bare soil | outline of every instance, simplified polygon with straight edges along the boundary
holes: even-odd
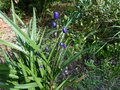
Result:
[[[14,41],[15,34],[14,33],[12,30],[9,26],[10,25],[8,25],[4,22],[2,18],[0,18],[0,39],[10,41],[10,42]]]
[[[15,40],[15,35],[11,28],[8,26],[10,25],[8,25],[4,22],[2,18],[0,18],[0,39],[5,40],[10,42],[14,42]],[[5,48],[3,49],[9,50],[9,48],[5,46],[0,44],[0,48]],[[0,52],[0,63],[2,61],[3,62],[1,51]]]

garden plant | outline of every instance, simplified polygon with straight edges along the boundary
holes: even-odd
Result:
[[[0,16],[12,29],[16,35],[16,42],[14,43],[8,42],[4,40],[0,39],[0,43],[7,46],[11,48],[10,52],[3,49],[1,49],[4,57],[4,63],[0,63],[0,88],[3,88],[7,90],[67,90],[120,90],[120,1],[118,0],[75,0],[57,1],[49,0],[48,2],[45,0],[45,4],[41,7],[41,12],[45,13],[41,15],[51,16],[45,21],[43,21],[47,24],[40,26],[38,22],[40,22],[36,14],[39,10],[33,7],[33,17],[29,21],[29,25],[24,24],[24,23],[16,13],[13,3],[13,1],[11,1],[12,20],[5,15],[1,10],[0,12]],[[52,5],[60,3],[60,7],[64,11],[56,11]],[[22,31],[23,27],[25,31]],[[64,5],[66,6],[64,10]]]

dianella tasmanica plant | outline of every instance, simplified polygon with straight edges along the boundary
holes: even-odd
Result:
[[[67,53],[66,53],[69,47],[67,46],[69,42],[68,43],[69,40],[64,38],[64,36],[68,33],[67,28],[69,21],[63,28],[59,34],[56,41],[52,47],[51,48],[47,47],[47,50],[48,54],[46,55],[44,48],[43,50],[44,44],[43,42],[46,29],[47,28],[37,28],[36,25],[36,18],[35,9],[33,9],[33,17],[30,21],[29,25],[27,26],[23,23],[21,19],[16,15],[13,4],[12,2],[12,11],[13,21],[8,18],[1,10],[0,13],[0,17],[2,17],[5,22],[10,26],[15,33],[16,35],[16,43],[13,43],[2,40],[0,40],[0,44],[2,44],[10,47],[12,51],[8,52],[2,49],[2,51],[4,58],[5,63],[4,64],[0,64],[0,88],[4,88],[7,90],[23,90],[21,89],[28,90],[63,90],[63,88],[70,85],[75,82],[77,78],[73,78],[73,77],[69,75],[64,78],[65,79],[60,79],[61,74],[66,67],[67,66],[72,62],[77,59],[78,56],[82,53],[81,51],[72,56],[68,57]],[[16,21],[17,20],[24,26],[25,32],[23,32],[21,28],[18,25]],[[54,19],[58,19],[59,18],[59,14],[60,13],[56,12],[54,14]],[[57,23],[53,22],[53,27],[56,27]]]

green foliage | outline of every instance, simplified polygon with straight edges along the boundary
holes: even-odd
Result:
[[[70,57],[66,57],[67,48],[65,49],[64,49],[59,46],[59,42],[65,41],[65,44],[68,44],[68,40],[63,40],[65,35],[64,34],[63,32],[60,32],[60,34],[55,43],[53,41],[54,45],[51,45],[50,50],[48,55],[46,55],[46,54],[43,47],[45,46],[43,42],[44,34],[46,30],[47,29],[42,29],[41,27],[38,33],[37,31],[36,22],[36,18],[35,9],[33,9],[33,17],[28,27],[26,25],[25,30],[27,31],[23,32],[21,29],[17,24],[16,20],[18,19],[22,24],[23,24],[22,20],[17,16],[14,10],[13,2],[12,4],[12,11],[13,21],[10,20],[5,14],[0,11],[0,15],[7,24],[9,24],[16,34],[17,39],[16,44],[5,41],[4,40],[0,40],[0,44],[3,44],[8,46],[12,48],[12,51],[9,53],[3,50],[4,60],[5,58],[5,64],[0,64],[1,71],[2,71],[6,69],[8,70],[3,72],[7,72],[5,73],[0,72],[0,74],[4,75],[4,74],[9,78],[0,78],[4,81],[1,81],[0,86],[0,87],[8,89],[20,89],[37,90],[35,89],[42,90],[61,90],[75,80],[69,75],[65,78],[61,80],[60,77],[62,73],[62,72],[65,68],[67,66],[72,62],[76,60],[80,54],[81,54],[85,51],[80,51],[74,55],[73,55]],[[66,28],[67,27],[71,20],[66,24]],[[3,66],[6,64],[8,67]]]
[[[65,1],[69,3],[65,8],[65,12],[60,1],[58,2],[61,10],[61,18],[57,20],[53,20],[57,23],[57,27],[51,29],[47,27],[37,27],[36,22],[37,24],[35,9],[33,9],[33,17],[30,21],[29,26],[26,26],[19,17],[15,14],[13,3],[12,6],[12,10],[13,22],[0,11],[0,16],[10,25],[16,34],[17,38],[16,44],[11,43],[1,40],[0,39],[0,43],[8,46],[12,48],[12,52],[10,53],[3,51],[3,54],[5,58],[7,67],[0,63],[0,70],[5,72],[0,73],[0,75],[6,75],[6,78],[0,78],[1,82],[0,87],[6,88],[25,89],[35,90],[39,89],[48,90],[63,90],[68,87],[73,87],[77,90],[98,90],[96,89],[105,90],[119,90],[120,84],[120,79],[119,81],[120,75],[120,34],[120,0],[75,0],[72,3],[72,0]],[[41,4],[44,5],[39,8],[40,12],[46,8],[51,2],[43,0]],[[24,27],[26,31],[25,34],[17,24],[16,20],[18,20]],[[67,35],[61,32],[63,26],[67,28],[68,31]],[[60,47],[58,43],[63,42],[67,45],[66,49]],[[40,0],[34,3],[30,4],[31,8],[35,6],[38,7],[36,3],[42,1]],[[48,10],[51,16],[51,8]],[[54,36],[55,33],[58,36]],[[45,48],[48,47],[48,50]],[[20,3],[23,1],[21,0]],[[56,10],[58,9],[53,9]]]
[[[15,10],[18,15],[22,17],[26,16],[24,15],[26,14],[30,16],[32,15],[32,9],[35,8],[36,8],[37,15],[38,17],[41,13],[42,16],[42,12],[43,14],[46,9],[46,7],[47,9],[49,5],[56,1],[61,1],[59,0],[12,0],[14,2],[15,6]],[[11,5],[11,0],[4,0],[0,0],[0,10],[5,11],[6,11],[6,14],[9,10]]]
[[[18,6],[18,10],[26,11],[24,12],[27,13],[31,14],[33,6],[35,8],[36,8],[37,15],[38,15],[42,14],[49,5],[50,4],[56,1],[59,1],[57,0],[19,0],[19,1],[16,5],[17,8]]]
[[[76,5],[75,3],[76,11],[75,8],[73,9],[76,14],[76,18],[74,18],[72,24],[73,30],[70,31],[71,35],[74,45],[77,45],[77,49],[74,51],[78,51],[81,47],[78,46],[81,44],[81,38],[84,38],[84,48],[91,48],[90,50],[86,52],[87,53],[82,56],[83,63],[78,66],[84,64],[85,66],[80,68],[84,71],[82,72],[84,72],[88,74],[88,77],[83,81],[82,81],[79,83],[77,88],[84,90],[94,90],[98,89],[107,90],[105,89],[119,90],[118,88],[120,83],[119,80],[116,80],[119,78],[118,71],[116,74],[116,70],[119,71],[118,66],[119,68],[120,56],[120,36],[119,38],[120,32],[120,28],[116,26],[120,26],[120,10],[119,5],[120,7],[120,2],[117,0],[76,0]],[[72,12],[73,11],[68,9],[65,13],[69,16]],[[88,65],[87,63],[87,68],[85,63],[86,61],[90,63]],[[92,63],[91,64],[91,59],[94,62]]]
[[[0,10],[4,10],[2,11],[7,10],[10,8],[10,0],[0,0]]]

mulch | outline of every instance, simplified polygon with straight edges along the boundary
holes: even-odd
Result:
[[[10,26],[5,23],[1,17],[0,19],[0,39],[5,40],[9,42],[14,42],[15,40],[15,34],[14,33],[10,27]],[[11,50],[9,48],[5,46],[0,44],[0,48],[1,50],[1,48],[7,50]],[[0,63],[4,61],[3,60],[2,55],[0,50],[0,62]]]

